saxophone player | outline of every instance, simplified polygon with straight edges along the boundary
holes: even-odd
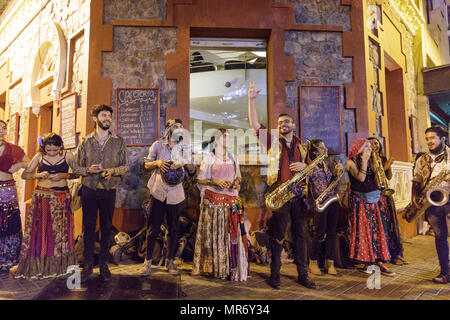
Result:
[[[315,275],[323,275],[318,265],[318,258],[322,242],[326,241],[325,270],[328,274],[337,275],[337,272],[334,266],[336,238],[336,229],[338,220],[339,206],[337,201],[333,201],[321,212],[315,213],[314,218],[315,232],[312,244],[312,252],[308,270]],[[324,160],[315,167],[313,172],[309,179],[309,190],[313,198],[317,200],[326,190],[333,180],[333,175],[330,169]],[[319,139],[314,139],[309,142],[308,147],[308,159],[313,160],[320,155],[321,150],[326,148],[323,141]],[[336,177],[340,177],[344,167],[340,161],[334,165]]]
[[[429,151],[417,158],[413,174],[412,195],[412,204],[416,207],[420,207],[419,198],[422,190],[436,177],[446,169],[447,173],[450,168],[450,148],[446,146],[447,134],[440,126],[433,126],[425,130],[425,138]],[[432,279],[433,282],[443,284],[450,282],[449,271],[449,259],[448,230],[450,223],[450,205],[447,200],[447,203],[439,206],[431,205],[425,212],[425,218],[432,227],[435,233],[435,244],[441,271],[439,275]],[[447,178],[442,181],[439,186],[447,189],[447,198],[450,185],[447,174]]]
[[[308,288],[316,288],[314,281],[308,276],[307,259],[307,210],[304,200],[303,189],[300,185],[295,192],[296,196],[286,203],[279,209],[273,211],[268,223],[269,246],[272,253],[272,259],[270,267],[271,271],[268,283],[273,289],[279,289],[280,285],[280,278],[282,243],[288,223],[291,218],[291,230],[294,241],[295,262],[297,266],[298,278],[298,283]],[[255,82],[250,82],[250,87],[248,93],[248,108],[250,125],[254,129],[259,140],[267,148],[269,155],[267,182],[270,188],[281,184],[289,180],[297,173],[303,170],[306,166],[305,161],[307,152],[306,147],[299,138],[294,135],[295,125],[294,119],[289,114],[279,114],[277,121],[279,136],[273,136],[268,133],[266,145],[259,135],[261,129],[265,129],[263,125],[259,123],[256,111],[255,101],[260,91],[255,89]]]

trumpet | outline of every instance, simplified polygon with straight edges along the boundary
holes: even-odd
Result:
[[[389,188],[388,183],[388,182],[381,159],[378,153],[379,152],[372,151],[370,165],[375,174],[375,182],[376,184],[381,190],[384,195],[390,196],[395,193],[395,190]]]

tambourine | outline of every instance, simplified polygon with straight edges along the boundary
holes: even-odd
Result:
[[[168,169],[168,171],[164,173],[160,170],[159,170],[163,180],[165,183],[171,186],[175,186],[182,182],[185,173],[184,168],[184,166],[181,167],[177,169]],[[150,158],[144,157],[144,164],[145,162],[149,162],[152,160],[148,159]],[[170,164],[168,165],[173,165],[173,161],[166,161]]]
[[[167,184],[171,186],[173,186],[177,185],[182,182],[184,175],[184,168],[183,166],[177,169],[168,169],[165,173],[161,171],[160,171],[163,181]],[[168,161],[169,164],[172,165],[174,161]]]

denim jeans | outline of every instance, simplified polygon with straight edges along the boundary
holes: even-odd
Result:
[[[426,218],[432,227],[435,233],[435,244],[441,270],[441,274],[449,275],[449,257],[448,230],[450,223],[450,205],[448,202],[446,205],[438,207],[439,206],[432,206],[426,210]]]

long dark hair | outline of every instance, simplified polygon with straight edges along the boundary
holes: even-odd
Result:
[[[383,146],[381,142],[378,138],[374,137],[372,137],[368,138],[369,142],[371,140],[375,140],[377,141],[379,146],[378,151],[378,153],[381,159],[385,158],[385,156],[383,150]]]
[[[310,160],[314,160],[319,154],[320,150],[322,149],[320,145],[323,143],[323,140],[319,139],[311,139],[313,140],[309,140],[308,147],[308,156]]]
[[[60,149],[64,149],[63,141],[61,137],[55,133],[52,132],[47,134],[41,139],[39,139],[39,150],[42,154],[46,155],[45,148],[46,145],[50,145],[60,147],[62,148]]]

